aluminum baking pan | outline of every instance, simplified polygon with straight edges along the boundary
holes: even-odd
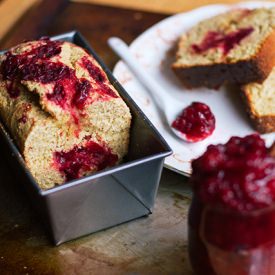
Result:
[[[20,184],[24,184],[30,196],[31,201],[50,232],[53,240],[56,245],[67,241],[141,217],[151,214],[155,199],[163,166],[164,158],[173,152],[155,128],[99,58],[79,32],[74,31],[51,37],[54,40],[60,40],[72,42],[86,49],[100,64],[106,73],[109,79],[129,107],[133,118],[131,128],[129,152],[122,164],[67,183],[45,191],[40,188],[26,167],[21,155],[5,127],[0,122],[0,132],[1,144],[5,145],[0,150],[5,152],[5,156],[12,165],[14,171],[20,174]]]

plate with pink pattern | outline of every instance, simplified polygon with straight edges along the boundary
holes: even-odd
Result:
[[[213,134],[203,141],[192,143],[185,142],[173,135],[166,124],[161,117],[154,102],[146,90],[136,79],[125,64],[120,60],[116,65],[113,72],[115,76],[157,129],[173,150],[173,154],[165,159],[165,167],[184,175],[190,175],[191,171],[191,161],[203,153],[208,145],[226,142],[231,136],[243,136],[256,132],[252,127],[239,96],[234,93],[227,88],[221,87],[217,90],[202,88],[189,90],[184,87],[171,69],[171,65],[174,61],[175,49],[179,38],[182,34],[200,21],[232,9],[241,8],[249,8],[270,7],[275,6],[275,3],[269,2],[244,2],[234,5],[212,5],[206,6],[184,13],[177,14],[167,18],[148,29],[136,39],[133,42],[130,46],[130,50],[144,70],[154,78],[166,90],[169,95],[181,102],[186,106],[195,101],[203,102],[209,106],[214,114],[216,119],[216,128]],[[271,133],[263,136],[268,146],[275,140],[275,133]]]

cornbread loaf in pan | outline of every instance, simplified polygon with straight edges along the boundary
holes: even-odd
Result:
[[[18,146],[30,171],[41,188],[46,189],[89,174],[96,171],[118,164],[127,153],[129,142],[129,135],[131,120],[131,115],[129,109],[116,90],[111,84],[106,75],[96,60],[83,49],[69,42],[53,41],[47,38],[23,43],[12,48],[0,56],[0,114],[2,119]]]
[[[1,156],[12,166],[12,170],[16,176],[14,183],[24,187],[28,193],[34,207],[38,211],[38,215],[45,224],[51,235],[54,244],[58,245],[64,242],[138,218],[151,214],[152,212],[165,157],[169,156],[173,152],[158,132],[100,59],[79,32],[71,32],[52,37],[52,41],[64,41],[71,42],[84,48],[97,62],[106,74],[112,85],[127,105],[130,110],[132,118],[130,130],[130,141],[127,155],[120,164],[91,174],[55,187],[45,190],[38,185],[28,168],[11,135],[10,127],[5,127],[0,118],[0,132]],[[36,124],[44,128],[46,122],[50,131],[63,126],[52,121],[56,121],[54,115],[44,111],[39,101],[39,94],[25,91],[24,96],[36,107],[31,109],[33,117],[39,116],[36,112],[43,114],[45,123]],[[78,129],[71,121],[71,125],[65,122],[67,131]],[[80,140],[82,134],[81,130],[78,135],[72,137],[76,140]],[[81,158],[82,150],[75,149],[69,155],[76,151]],[[89,137],[81,140],[84,145],[87,139],[91,141]],[[64,121],[68,121],[69,116],[64,116]],[[18,101],[11,101],[6,97],[12,105]],[[12,121],[8,117],[13,116],[11,113],[5,120]],[[31,132],[24,130],[25,136]],[[78,121],[84,121],[81,117]],[[123,107],[124,103],[119,100]],[[21,144],[20,149],[25,147]],[[48,135],[48,131],[43,133]],[[69,138],[73,136],[69,133]]]
[[[247,107],[248,112],[251,118],[251,120],[255,127],[260,133],[264,133],[275,132],[275,66],[268,77],[261,83],[253,82],[255,83],[250,83],[246,85],[242,86],[243,97]]]
[[[179,42],[176,60],[172,66],[175,72],[182,81],[184,85],[190,88],[203,86],[211,88],[216,88],[225,83],[229,83],[246,84],[250,82],[263,81],[268,75],[272,69],[275,63],[275,52],[273,49],[275,42],[275,8],[260,8],[255,10],[241,9],[235,9],[200,22],[183,35]]]

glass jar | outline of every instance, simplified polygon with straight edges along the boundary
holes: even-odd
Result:
[[[257,210],[243,212],[239,212],[234,210],[227,210],[208,205],[204,205],[195,193],[189,212],[189,230],[188,234],[189,240],[189,254],[192,267],[196,274],[210,275],[214,274],[221,275],[275,275],[275,206],[269,206],[265,208]]]

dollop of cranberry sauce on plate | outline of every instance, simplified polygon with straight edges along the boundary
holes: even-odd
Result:
[[[59,57],[62,49],[62,42],[58,41],[52,41],[48,39],[43,39],[34,44],[30,44],[29,49],[20,54],[16,54],[11,51],[5,52],[5,58],[1,64],[0,69],[3,80],[7,80],[8,86],[8,92],[12,98],[18,97],[19,93],[17,90],[12,91],[13,83],[19,82],[25,80],[38,82],[44,84],[54,83],[53,91],[46,93],[46,99],[66,110],[71,111],[73,117],[78,109],[82,111],[90,97],[90,93],[97,93],[99,100],[107,100],[118,97],[114,91],[106,84],[107,78],[98,66],[91,62],[87,57],[83,57],[80,61],[81,66],[86,69],[94,82],[93,87],[87,79],[83,78],[80,79],[76,77],[76,70],[57,60],[59,59],[52,60],[53,57]],[[79,120],[74,119],[75,122]]]
[[[192,104],[185,108],[179,116],[172,122],[172,127],[180,132],[187,141],[194,142],[200,141],[206,138],[212,134],[215,128],[215,118],[210,108],[206,104],[199,102],[193,102]]]
[[[263,139],[257,133],[243,138],[239,137],[232,137],[226,144],[210,145],[202,156],[192,162],[192,166],[193,172],[191,177],[191,181],[196,192],[203,203],[212,205],[239,212],[243,212],[260,209],[274,204],[275,200],[275,158],[269,155]]]

